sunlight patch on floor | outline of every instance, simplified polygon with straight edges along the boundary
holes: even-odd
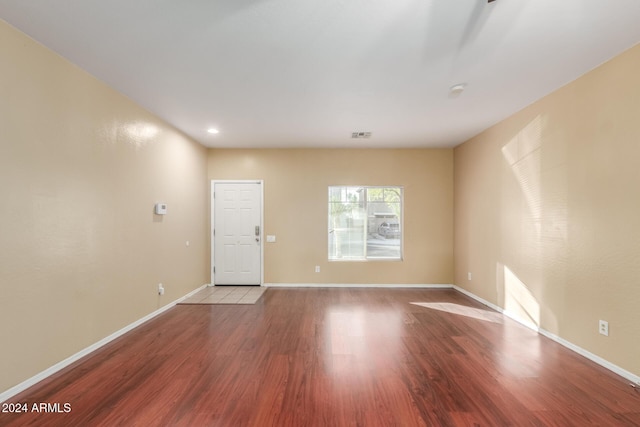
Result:
[[[454,314],[494,323],[503,323],[503,319],[501,314],[496,312],[457,304],[451,303],[438,303],[416,302],[411,302],[410,304]]]

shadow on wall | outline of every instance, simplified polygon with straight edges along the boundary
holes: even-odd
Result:
[[[544,152],[551,144],[543,145],[543,133],[548,122],[543,115],[537,115],[530,121],[501,149],[507,172],[501,175],[501,196],[499,250],[501,260],[496,263],[496,281],[497,293],[507,314],[536,329],[544,325],[544,329],[557,333],[557,319],[552,307],[544,306],[549,288],[561,286],[556,280],[564,277],[567,242],[567,187],[563,175],[563,159],[552,150]],[[559,304],[557,288],[552,298]]]

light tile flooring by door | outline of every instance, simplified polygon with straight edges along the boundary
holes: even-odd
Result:
[[[255,304],[266,290],[266,287],[250,286],[215,286],[213,287],[207,287],[190,297],[181,302],[180,304]]]

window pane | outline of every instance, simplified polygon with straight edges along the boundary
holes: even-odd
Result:
[[[365,244],[366,240],[365,228],[366,222],[366,213],[363,207],[366,202],[365,195],[361,188],[355,187],[329,187],[329,259],[363,259],[366,255],[366,248]]]
[[[328,255],[330,260],[398,259],[402,259],[401,248],[401,229],[402,187],[377,187],[333,186],[329,188],[329,214]]]

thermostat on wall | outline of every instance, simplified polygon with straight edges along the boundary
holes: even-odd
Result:
[[[165,215],[167,212],[167,204],[165,203],[156,203],[155,208],[155,214],[161,215]]]

